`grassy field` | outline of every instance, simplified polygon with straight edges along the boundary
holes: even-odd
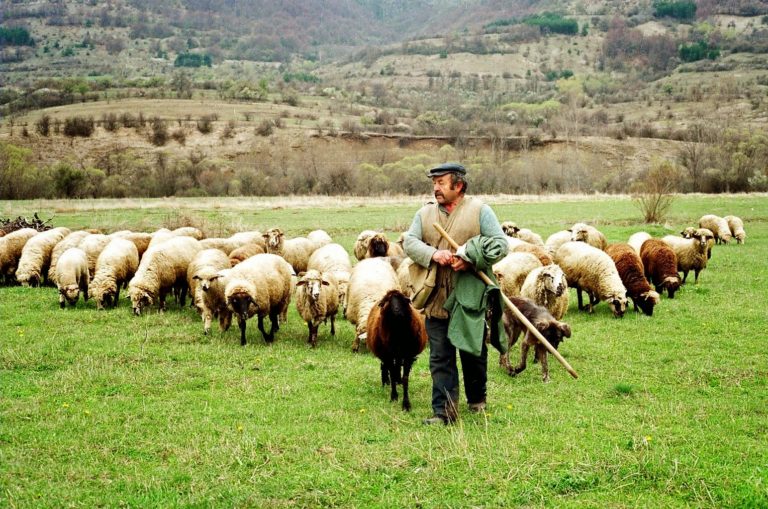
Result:
[[[0,507],[516,507],[768,507],[768,355],[764,344],[768,299],[768,196],[679,196],[664,227],[641,225],[640,214],[628,198],[563,196],[556,199],[488,197],[500,219],[511,219],[546,236],[579,220],[596,223],[612,242],[625,241],[632,232],[676,233],[705,213],[742,216],[749,236],[745,245],[716,246],[698,285],[686,284],[673,301],[663,298],[652,318],[633,313],[615,320],[603,303],[590,316],[575,310],[575,296],[566,318],[575,333],[559,349],[581,377],[574,381],[553,359],[550,363],[552,383],[542,384],[538,365],[511,379],[496,366],[497,353],[489,355],[489,409],[484,415],[469,414],[463,404],[455,427],[423,427],[421,420],[428,416],[431,385],[426,352],[417,361],[411,381],[412,413],[404,413],[380,385],[378,363],[369,353],[351,354],[352,327],[342,319],[335,338],[322,326],[317,350],[306,346],[307,331],[293,307],[273,346],[267,346],[250,322],[247,347],[239,347],[237,328],[205,338],[200,320],[190,308],[134,317],[124,300],[117,310],[97,312],[92,301],[61,311],[54,288],[0,287]],[[212,235],[280,225],[291,235],[322,227],[347,248],[361,229],[384,229],[393,234],[407,227],[420,200],[412,198],[377,200],[275,199],[266,200],[224,199],[51,202],[0,202],[0,217],[38,212],[58,225],[110,230],[196,224]]]

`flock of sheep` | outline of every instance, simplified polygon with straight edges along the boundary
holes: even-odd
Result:
[[[302,237],[287,238],[281,229],[241,232],[226,238],[207,238],[196,228],[161,229],[151,233],[120,231],[109,234],[60,227],[40,232],[28,227],[0,236],[0,275],[6,282],[38,287],[46,282],[57,285],[59,306],[74,305],[81,296],[95,300],[98,309],[117,307],[121,289],[126,289],[136,316],[154,305],[164,311],[168,294],[184,307],[187,295],[202,319],[204,333],[209,335],[214,317],[225,332],[236,317],[240,331],[240,343],[246,345],[246,322],[254,316],[263,338],[270,343],[286,318],[291,300],[308,328],[308,343],[317,346],[319,325],[330,321],[330,332],[335,335],[335,318],[340,309],[356,330],[352,350],[358,351],[361,339],[382,362],[382,383],[391,383],[393,400],[397,398],[396,383],[404,384],[403,408],[409,409],[407,382],[411,364],[427,343],[422,316],[408,302],[413,290],[408,269],[413,262],[403,253],[402,240],[390,243],[385,234],[370,230],[362,231],[353,245],[354,267],[346,248],[335,242],[321,229]],[[501,223],[509,243],[509,254],[493,267],[500,288],[555,347],[572,332],[562,320],[569,307],[569,287],[576,289],[578,308],[590,311],[603,300],[617,317],[624,315],[630,298],[635,307],[650,317],[664,290],[671,299],[692,270],[696,281],[709,260],[713,243],[744,242],[746,235],[740,218],[708,215],[701,217],[698,228],[686,228],[681,235],[654,239],[644,231],[633,234],[627,242],[608,245],[605,235],[592,226],[580,222],[543,240],[539,235],[512,222]],[[521,362],[513,368],[505,355],[499,360],[511,376],[525,369],[527,351],[533,346],[547,382],[546,351],[529,332],[523,341]],[[503,317],[510,347],[525,329],[507,309]]]

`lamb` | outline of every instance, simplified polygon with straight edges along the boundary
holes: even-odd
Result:
[[[566,242],[571,241],[571,232],[568,230],[561,230],[549,236],[545,242],[545,249],[552,255],[554,255],[559,247]]]
[[[273,254],[260,254],[246,260],[230,270],[224,293],[228,308],[237,317],[241,335],[241,345],[246,345],[246,321],[254,315],[258,315],[258,327],[266,343],[271,343],[274,339],[274,335],[279,329],[279,316],[284,315],[290,302],[292,269],[289,263],[281,257]],[[271,328],[268,334],[264,328],[264,316],[269,316],[271,323]]]
[[[86,253],[88,259],[89,273],[91,278],[95,277],[96,264],[98,257],[106,246],[113,239],[108,236],[103,234],[93,234],[84,238],[77,246]]]
[[[248,258],[255,255],[266,253],[260,244],[254,243],[250,243],[234,249],[229,255],[230,265],[233,267]]]
[[[730,228],[726,219],[712,214],[708,214],[701,217],[698,223],[700,228],[705,228],[713,232],[716,244],[726,244],[731,240],[732,236]]]
[[[670,299],[673,299],[676,292],[679,288],[681,283],[677,268],[677,257],[673,249],[660,239],[648,239],[642,245],[640,251],[640,257],[643,264],[645,275],[649,282],[654,285],[656,291],[660,292],[666,289]]]
[[[113,237],[97,258],[95,274],[90,286],[91,295],[95,300],[99,310],[109,307],[113,308],[118,306],[120,290],[126,288],[128,283],[137,271],[139,264],[139,252],[134,242],[126,238]]]
[[[564,273],[560,267],[554,264],[533,269],[526,277],[520,290],[520,296],[526,298],[530,299],[539,306],[544,306],[552,315],[555,319],[560,320],[566,314],[569,303],[569,297],[567,281]]]
[[[699,273],[705,269],[708,261],[709,238],[706,234],[700,233],[690,239],[686,239],[671,235],[666,236],[661,240],[672,248],[677,258],[677,272],[683,272],[682,284],[685,283],[689,272],[693,270],[695,274],[695,285],[698,281]]]
[[[562,269],[566,275],[568,285],[576,289],[579,310],[585,309],[582,300],[582,290],[587,292],[588,302],[586,308],[592,314],[594,305],[602,299],[608,303],[615,317],[622,317],[625,313],[627,304],[626,289],[622,282],[613,260],[603,251],[584,242],[572,242],[563,243],[555,255],[555,261]]]
[[[637,232],[631,235],[628,240],[628,244],[633,248],[638,255],[640,254],[641,248],[644,242],[652,238],[652,237],[648,232],[640,231],[642,232]]]
[[[367,319],[366,342],[368,348],[381,362],[381,385],[391,384],[390,401],[398,400],[397,383],[402,382],[403,388],[403,398],[402,407],[404,411],[410,411],[411,407],[408,390],[409,386],[409,375],[416,358],[425,348],[427,341],[427,336],[423,317],[411,304],[409,299],[399,290],[394,289],[387,292],[371,310]]]
[[[194,277],[197,282],[198,293],[200,296],[200,309],[203,321],[204,329],[204,335],[208,335],[210,332],[212,320],[215,317],[219,319],[219,326],[222,331],[227,331],[231,325],[232,312],[228,308],[225,295],[225,290],[227,282],[231,269],[224,269],[214,273],[211,267],[207,267],[200,270]]]
[[[14,279],[15,275],[22,252],[25,245],[31,238],[38,234],[38,231],[32,228],[24,228],[9,233],[0,238],[0,277],[4,277],[7,283]]]
[[[314,251],[310,257],[307,266],[307,270],[317,270],[323,273],[329,273],[336,279],[339,295],[339,302],[342,303],[346,301],[346,296],[352,269],[349,255],[342,245],[335,243],[330,243]]]
[[[354,256],[357,260],[361,260],[367,257],[370,239],[378,233],[373,230],[363,230],[358,236],[354,244],[353,251]]]
[[[266,253],[281,255],[293,268],[297,274],[306,271],[309,258],[314,249],[314,245],[309,239],[302,237],[298,237],[285,240],[283,231],[279,228],[273,228],[262,234],[266,244]]]
[[[65,303],[68,302],[71,306],[75,306],[79,298],[80,292],[82,291],[84,300],[88,301],[89,276],[87,258],[86,254],[83,250],[73,247],[68,249],[59,256],[57,274],[57,284],[59,295],[59,304],[61,309],[65,309]]]
[[[727,223],[731,233],[732,237],[736,239],[737,244],[744,244],[746,236],[742,219],[736,216],[728,215],[723,218]]]
[[[330,274],[325,274],[313,269],[311,269],[301,275],[296,285],[295,302],[299,314],[307,324],[309,331],[308,342],[314,349],[317,345],[318,328],[321,322],[326,323],[330,318],[331,334],[335,336],[335,319],[339,306],[339,293],[337,284],[334,277]]]
[[[640,257],[629,244],[619,243],[608,245],[606,252],[613,260],[622,282],[627,290],[628,297],[632,299],[635,310],[640,309],[645,315],[649,316],[653,315],[654,306],[659,303],[659,294],[653,290],[645,276],[644,267]]]
[[[510,297],[520,295],[520,290],[527,276],[533,269],[542,267],[542,263],[532,254],[528,253],[510,253],[497,263],[493,265],[492,270],[498,281],[498,285],[505,296]]]
[[[192,305],[198,310],[202,310],[202,292],[199,291],[198,284],[201,278],[201,274],[216,273],[220,270],[230,268],[231,264],[230,258],[220,250],[216,249],[201,249],[194,257],[187,267],[186,276],[189,293],[191,297]]]
[[[592,226],[582,223],[575,223],[571,228],[571,241],[581,241],[586,243],[601,250],[605,250],[608,244],[604,234]]]
[[[507,334],[510,349],[516,342],[521,332],[525,330],[526,334],[521,347],[521,357],[520,364],[513,368],[508,363],[508,359],[504,359],[507,363],[505,367],[510,376],[515,376],[526,369],[528,352],[531,347],[535,347],[535,357],[541,366],[543,383],[549,382],[548,359],[548,351],[538,340],[517,318],[510,310],[505,309],[504,316],[504,323]],[[552,346],[556,349],[565,338],[570,338],[572,333],[570,326],[566,323],[559,321],[552,316],[546,307],[540,306],[531,300],[520,297],[511,297],[511,301]]]
[[[314,250],[324,246],[333,242],[332,238],[330,236],[326,231],[322,230],[314,230],[307,234],[307,239],[311,241],[314,246]]]
[[[378,257],[364,259],[354,266],[350,278],[345,309],[345,316],[350,323],[356,326],[355,336],[352,346],[352,352],[358,352],[360,344],[360,340],[366,338],[367,322],[371,309],[391,290],[400,289],[397,274],[389,262],[385,259]]]
[[[48,273],[48,278],[56,284],[56,266],[61,255],[69,248],[77,247],[84,238],[92,234],[87,231],[79,230],[70,233],[57,243],[51,254],[51,258],[50,267]]]
[[[134,314],[139,316],[143,309],[158,301],[160,312],[165,310],[165,296],[176,287],[180,292],[180,305],[184,305],[187,288],[186,278],[187,268],[194,257],[201,249],[198,241],[191,237],[185,236],[171,238],[160,244],[149,248],[142,258],[135,276],[130,280],[128,289]]]
[[[51,258],[52,252],[56,244],[71,232],[68,228],[62,227],[58,227],[37,234],[28,240],[23,246],[16,271],[16,278],[22,285],[36,287],[42,284],[47,279]]]

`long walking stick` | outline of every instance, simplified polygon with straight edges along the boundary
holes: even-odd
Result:
[[[499,292],[505,304],[513,313],[517,318],[537,339],[564,367],[573,378],[577,379],[578,375],[566,360],[562,356],[531,323],[519,310],[503,292]],[[459,246],[442,227],[439,223],[433,223],[434,227],[440,234],[455,250],[459,250]],[[475,272],[486,285],[492,285],[493,283],[489,277],[484,273],[480,271]]]

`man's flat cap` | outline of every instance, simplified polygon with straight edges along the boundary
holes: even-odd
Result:
[[[465,167],[457,163],[450,163],[444,163],[438,166],[432,168],[428,171],[427,176],[431,178],[440,176],[444,175],[448,173],[455,173],[461,175],[466,175],[467,171]]]

